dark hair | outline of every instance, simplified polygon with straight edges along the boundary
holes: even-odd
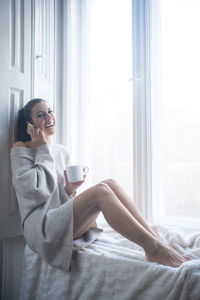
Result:
[[[26,132],[27,128],[27,122],[32,123],[30,124],[34,123],[32,121],[31,115],[32,109],[35,105],[36,104],[42,101],[45,101],[46,103],[46,100],[38,98],[37,98],[30,100],[20,111],[19,109],[18,116],[17,125],[16,140],[19,141],[26,142],[31,140],[31,136]]]

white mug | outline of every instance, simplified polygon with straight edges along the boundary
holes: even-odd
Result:
[[[68,182],[72,183],[75,182],[79,182],[83,180],[84,180],[84,174],[85,176],[89,169],[89,168],[85,166],[79,165],[72,165],[74,166],[70,166],[66,168],[67,178],[68,178]]]

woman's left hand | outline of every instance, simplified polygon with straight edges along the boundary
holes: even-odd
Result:
[[[70,183],[68,180],[66,170],[64,170],[64,173],[66,185],[66,192],[70,195],[78,189],[83,183],[85,181],[86,175],[84,175],[84,180],[77,182]]]

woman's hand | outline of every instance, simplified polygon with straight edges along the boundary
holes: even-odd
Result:
[[[48,143],[45,137],[44,132],[42,129],[38,128],[37,128],[34,126],[28,123],[27,129],[27,133],[31,136],[31,147],[35,148],[36,147],[40,146],[44,144],[48,144]],[[45,120],[44,119],[43,125],[42,123],[44,129],[44,124]]]
[[[70,183],[68,180],[66,170],[64,170],[64,175],[66,183],[66,192],[70,195],[76,191],[83,183],[85,181],[86,175],[84,175],[84,180],[77,182]]]

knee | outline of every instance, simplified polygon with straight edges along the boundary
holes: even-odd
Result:
[[[110,178],[105,180],[104,180],[100,183],[103,183],[107,185],[111,188],[118,185],[118,184],[114,179]]]
[[[97,198],[101,201],[106,198],[112,194],[114,193],[112,191],[106,182],[100,182],[100,183],[96,185],[96,194]]]
[[[101,194],[106,194],[110,192],[110,188],[109,187],[106,183],[106,182],[103,181],[101,182],[96,185],[96,189],[97,193],[103,195]]]

